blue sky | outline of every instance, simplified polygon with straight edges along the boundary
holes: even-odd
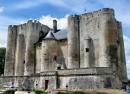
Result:
[[[129,78],[130,78],[130,0],[0,0],[0,47],[6,46],[7,36],[7,31],[8,25],[12,25],[16,24],[17,25],[26,22],[30,19],[34,19],[38,20],[42,23],[51,27],[52,27],[52,20],[54,19],[58,20],[58,28],[62,29],[66,29],[67,27],[67,16],[70,15],[79,14],[79,15],[84,13],[84,8],[86,8],[86,12],[91,12],[104,8],[108,7],[109,8],[113,8],[115,11],[115,15],[117,20],[122,22],[123,31],[124,37],[125,49],[127,66],[127,70]]]

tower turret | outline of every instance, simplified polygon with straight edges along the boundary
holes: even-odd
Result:
[[[54,71],[56,66],[55,62],[53,62],[53,58],[55,57],[56,58],[58,51],[57,43],[56,39],[51,31],[49,31],[49,32],[44,39],[43,41],[42,39],[42,50],[41,55],[42,53],[41,62],[42,62],[41,65],[41,72],[48,71]]]

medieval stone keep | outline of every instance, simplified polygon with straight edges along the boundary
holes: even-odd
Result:
[[[120,88],[123,82],[127,82],[127,77],[125,56],[122,29],[121,23],[115,19],[114,10],[107,8],[103,8],[103,9],[96,11],[80,15],[68,16],[68,30],[61,30],[57,29],[57,22],[55,19],[53,22],[53,29],[46,26],[35,20],[34,21],[30,20],[26,23],[21,25],[13,25],[15,26],[10,25],[8,28],[8,35],[7,48],[6,52],[4,77],[0,77],[0,81],[2,81],[1,85],[10,85],[10,82],[13,82],[13,85],[17,87],[27,88],[29,84],[31,89],[38,87],[42,89],[43,88],[46,90],[51,90],[59,88],[65,88],[66,84],[71,89],[86,89],[109,88]]]

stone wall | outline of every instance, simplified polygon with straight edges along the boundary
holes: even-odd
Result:
[[[116,21],[115,17],[114,10],[109,8],[103,8],[103,9],[96,11],[88,13],[82,14],[81,16],[79,15],[72,16],[72,15],[68,17],[68,68],[71,68],[72,65],[78,67],[80,64],[80,68],[95,67],[111,67],[115,76],[116,77],[121,80],[123,81],[124,78],[125,82],[127,78],[126,71],[126,65],[124,49],[123,36],[121,27],[122,27],[120,22]],[[78,42],[80,45],[80,47],[77,46]],[[80,53],[80,57],[78,57],[78,55],[76,55]],[[76,59],[78,60],[74,63],[72,63],[76,60]],[[75,60],[75,56],[77,56],[77,57]],[[76,40],[78,39],[79,41]],[[79,59],[79,63],[78,61]]]
[[[59,48],[57,41],[52,39],[47,39],[49,40],[43,40],[42,43],[42,50],[41,57],[42,55],[41,60],[41,72],[48,71],[55,71],[56,69],[56,65],[57,63],[55,59],[57,57],[58,53],[58,46]]]
[[[24,66],[25,60],[24,62],[25,58],[24,56],[25,52],[24,54],[25,50],[24,47],[25,45],[24,44],[25,42],[23,34],[19,34],[18,37],[17,41],[17,45],[16,48],[17,46],[16,50],[16,54],[15,58],[16,56],[15,61],[16,61],[15,64],[15,76],[19,76],[24,75]]]
[[[83,68],[84,68],[86,64],[84,63],[87,63],[85,59],[85,54],[88,53],[89,53],[90,57],[89,55],[89,66],[87,67],[99,67],[99,39],[100,35],[99,37],[100,31],[99,25],[100,23],[100,16],[98,16],[100,11],[92,13],[88,13],[82,14],[80,21],[80,67]],[[86,52],[85,41],[85,39],[89,36],[91,40],[90,42],[89,40],[90,44],[89,42],[90,47],[88,52]]]
[[[57,70],[58,66],[59,67],[63,69],[66,69],[67,67],[67,50],[66,52],[67,48],[67,42],[66,38],[65,40],[52,40],[48,39],[50,40],[43,40],[42,43],[39,43],[35,44],[36,50],[36,54],[35,56],[36,60],[35,65],[36,63],[36,73],[39,73],[45,71],[53,71]],[[53,59],[55,58],[56,60]]]
[[[65,39],[63,40],[59,40],[58,43],[59,46],[58,51],[57,62],[61,65],[58,65],[62,68],[60,69],[67,69],[67,64],[68,66],[67,59],[68,59],[67,56],[67,40]]]
[[[40,36],[40,31],[42,31],[45,35],[50,29],[50,28],[46,26],[35,20],[34,21],[30,20],[27,23],[15,26],[9,26],[8,29],[8,37],[7,46],[5,62],[5,70],[4,75],[6,76],[10,76],[17,75],[15,76],[27,75],[33,74],[35,69],[34,68],[34,64],[35,58],[34,59],[35,54],[34,43],[36,43],[38,40]],[[21,66],[23,69],[20,70],[21,72],[22,73],[18,72],[17,73],[18,66]],[[19,39],[19,35],[23,35],[23,38],[21,39]],[[22,49],[20,48],[21,46],[19,45],[23,45]],[[23,65],[19,65],[20,62]],[[22,70],[24,69],[24,74],[23,72]]]
[[[121,78],[123,82],[127,82],[127,75],[126,64],[125,55],[124,44],[123,35],[122,26],[121,22],[117,21],[117,30],[118,36],[117,40],[118,44],[118,72],[120,76],[120,78]]]
[[[14,63],[15,65],[15,60],[16,48],[17,34],[17,26],[12,26],[11,24],[8,28],[8,33],[7,46],[6,51],[5,62],[4,75],[7,76],[13,76],[15,71],[14,68],[15,70],[15,66]]]
[[[35,71],[36,73],[40,73],[41,71],[41,61],[42,47],[42,43],[37,43],[39,44],[35,44]]]
[[[49,90],[56,89],[56,81],[55,83],[56,79],[55,81],[56,77],[54,76],[45,76],[47,77],[41,76],[8,76],[6,77],[0,77],[0,87],[4,87],[4,88],[8,87],[12,87],[12,86],[17,88],[20,89],[28,89],[28,88],[32,90],[33,89],[44,89],[45,87],[45,80],[49,80],[49,84],[48,88]]]
[[[42,73],[30,76],[10,76],[0,77],[0,87],[7,87],[12,86],[21,88],[28,89],[28,86],[31,89],[45,89],[45,84],[48,79],[48,90],[52,90],[58,88],[65,88],[67,84],[69,87],[69,89],[90,89],[107,88],[120,88],[121,86],[121,81],[120,81],[113,76],[111,68],[84,68],[82,69],[68,69],[66,70],[64,69],[56,71],[50,71],[42,72]]]
[[[99,89],[106,88],[111,88],[112,86],[111,78],[110,75],[106,75],[102,76],[103,75],[94,76],[96,75],[93,75],[89,76],[74,76],[62,77],[58,78],[60,79],[60,88],[65,88],[66,85],[70,86],[67,88],[72,89],[98,89],[101,88]]]

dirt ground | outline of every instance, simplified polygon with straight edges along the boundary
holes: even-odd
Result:
[[[28,93],[28,91],[27,91],[15,91],[15,94],[36,94],[33,92]]]
[[[96,94],[98,92],[102,92],[110,94],[128,94],[128,93],[121,91],[123,90],[115,89],[94,89],[96,90],[90,89],[86,89],[88,90],[83,90],[82,91],[94,94]],[[65,92],[67,90],[63,89],[57,89],[53,91],[58,91]],[[81,90],[70,90],[73,91],[81,91]]]
[[[104,92],[110,94],[126,94],[128,93],[121,91],[123,90],[113,89],[101,89],[99,90],[84,90],[87,92],[93,92],[91,93],[98,92]]]

